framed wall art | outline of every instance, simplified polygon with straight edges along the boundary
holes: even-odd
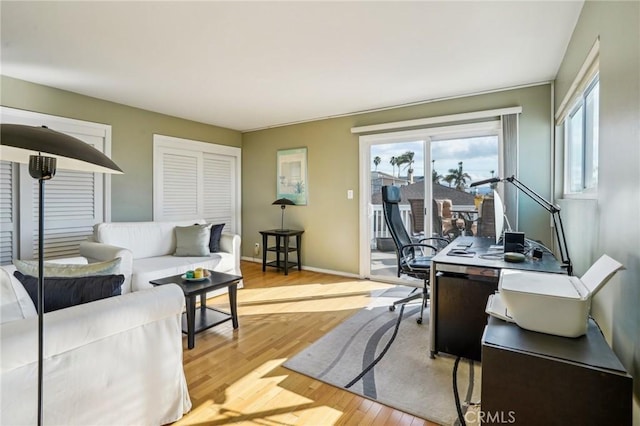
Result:
[[[297,205],[306,205],[308,201],[307,159],[307,147],[302,148],[277,150],[277,199],[284,198],[290,199]]]

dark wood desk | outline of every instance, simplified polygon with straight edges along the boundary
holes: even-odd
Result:
[[[188,349],[192,349],[195,345],[195,334],[202,331],[225,322],[231,320],[234,329],[238,329],[237,298],[237,284],[243,277],[209,270],[209,277],[201,281],[187,281],[182,278],[182,274],[149,281],[153,285],[177,284],[182,289],[185,296],[186,311],[183,315],[183,332],[187,334],[188,342]],[[230,313],[206,306],[206,292],[220,289],[228,286]],[[196,310],[196,296],[200,296],[200,309]]]
[[[284,269],[284,274],[287,275],[290,267],[297,267],[300,272],[301,268],[301,237],[305,230],[283,230],[275,229],[273,230],[259,231],[262,235],[263,257],[262,270],[265,271],[267,266],[274,267],[280,269]],[[267,262],[267,252],[274,252],[277,257],[274,261]],[[269,246],[268,244],[268,237],[275,237],[275,246]],[[289,253],[296,253],[296,262],[289,261]],[[290,246],[290,237],[295,237],[296,241],[295,246]],[[281,259],[281,253],[283,258]]]
[[[566,273],[561,264],[551,255],[545,252],[541,260],[528,259],[521,263],[510,263],[503,260],[501,252],[491,250],[491,246],[496,243],[494,238],[462,236],[456,239],[432,259],[430,284],[431,288],[430,341],[432,359],[439,351],[479,361],[481,360],[481,339],[487,320],[485,309],[488,297],[497,290],[500,271],[505,268],[555,273]],[[467,256],[453,255],[453,250],[464,248],[471,253]]]
[[[567,338],[524,330],[512,323],[490,318],[482,339],[482,396],[481,409],[484,415],[484,424],[504,424],[505,419],[513,419],[517,425],[632,425],[632,379],[608,345],[596,323],[590,319],[586,335],[576,338]]]

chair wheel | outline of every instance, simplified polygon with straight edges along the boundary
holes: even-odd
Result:
[[[393,310],[394,312],[396,308],[395,305],[391,305],[390,307],[389,305],[389,311],[393,312]]]
[[[422,324],[422,318],[418,318],[417,321],[418,324]]]

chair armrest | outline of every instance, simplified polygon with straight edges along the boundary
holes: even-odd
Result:
[[[175,317],[177,328],[181,327],[182,310],[184,303],[184,294],[178,285],[163,285],[146,290],[108,298],[46,313],[44,317],[46,340],[44,359],[51,359],[57,355],[72,351],[97,341],[167,318]],[[28,318],[1,324],[0,333],[2,337],[1,358],[1,368],[3,373],[37,361],[38,328],[37,323],[38,317]],[[177,337],[181,341],[181,337],[178,332]]]
[[[408,257],[406,253],[404,252],[408,249],[415,248],[428,248],[436,252],[438,251],[438,248],[434,246],[428,244],[418,243],[411,243],[413,244],[409,244],[402,246],[401,250],[400,250],[402,259],[403,258]]]
[[[132,291],[131,284],[131,279],[133,271],[133,254],[131,250],[116,246],[90,241],[84,241],[80,243],[79,250],[81,255],[87,259],[90,263],[108,261],[120,257],[121,259],[120,269],[119,273],[125,275],[125,280],[122,286],[122,290],[123,294],[128,293]]]
[[[418,243],[423,243],[426,241],[435,241],[435,244],[439,247],[438,251],[450,244],[451,242],[449,239],[441,237],[430,237],[426,238],[423,238],[418,241]]]

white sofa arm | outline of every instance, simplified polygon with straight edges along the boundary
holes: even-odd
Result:
[[[241,275],[240,263],[241,251],[240,253],[241,240],[240,236],[236,234],[232,234],[222,233],[220,240],[220,247],[221,251],[227,252],[232,254],[234,258],[235,272],[236,275]]]
[[[102,262],[112,260],[118,257],[121,257],[120,271],[125,277],[122,287],[122,295],[132,291],[131,280],[132,282],[133,264],[133,253],[129,249],[101,243],[90,241],[82,241],[79,248],[81,256],[85,257],[90,263],[97,262]]]
[[[47,313],[44,317],[44,361],[45,417],[50,424],[164,424],[180,418],[191,406],[182,365],[182,341],[181,322],[184,294],[177,285],[163,285],[155,288],[100,300]],[[2,324],[0,328],[1,344],[1,424],[34,424],[36,415],[37,359],[38,330],[36,317]],[[104,392],[108,387],[110,396],[105,399]]]

